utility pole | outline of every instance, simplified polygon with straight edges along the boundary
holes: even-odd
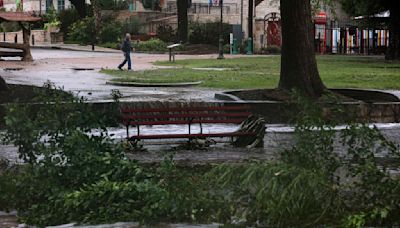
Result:
[[[253,1],[255,0],[247,0],[249,1],[248,10],[248,41],[247,54],[253,54],[253,14],[254,6]]]
[[[223,50],[223,40],[224,42],[223,37],[223,0],[220,0],[220,25],[219,34],[220,32],[219,37],[219,55],[217,59],[224,59]]]

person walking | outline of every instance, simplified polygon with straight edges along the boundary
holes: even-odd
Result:
[[[128,70],[131,70],[131,60],[130,53],[132,48],[131,43],[131,37],[129,33],[127,33],[125,37],[124,42],[122,44],[121,50],[123,51],[125,60],[118,66],[119,71],[120,70],[122,70],[122,68],[127,62],[128,64]]]

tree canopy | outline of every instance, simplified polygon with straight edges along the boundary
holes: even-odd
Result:
[[[70,0],[71,4],[74,6],[78,13],[81,18],[83,18],[87,16],[86,7],[86,5],[85,0]]]
[[[340,0],[340,4],[341,3],[344,10],[349,14],[353,16],[368,15],[370,15],[378,13],[383,11],[388,10],[390,0]]]
[[[390,17],[387,23],[388,28],[390,33],[389,37],[389,46],[388,50],[386,54],[386,59],[391,60],[396,59],[400,59],[400,1],[396,0],[339,0],[343,8],[347,13],[353,16],[359,16],[361,15],[368,16],[385,11],[390,11]]]

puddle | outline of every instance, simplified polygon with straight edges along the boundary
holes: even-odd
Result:
[[[93,71],[96,69],[92,68],[72,68],[73,70],[78,71]]]
[[[23,68],[4,68],[4,71],[19,71],[23,70]]]

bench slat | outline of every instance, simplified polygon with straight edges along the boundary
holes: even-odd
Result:
[[[230,106],[196,107],[187,106],[185,107],[159,108],[145,108],[141,109],[131,108],[121,108],[122,121],[127,128],[127,136],[129,140],[152,139],[171,139],[186,138],[191,139],[196,138],[219,137],[229,137],[250,136],[254,136],[255,132],[233,132],[211,133],[199,133],[191,134],[178,132],[170,132],[173,134],[155,134],[141,135],[139,134],[140,126],[151,125],[188,125],[190,130],[190,124],[200,124],[200,128],[202,129],[202,124],[241,124],[246,118],[252,114],[248,105],[228,105]],[[129,137],[129,126],[136,126],[138,127],[136,135]]]
[[[158,114],[148,115],[127,115],[123,116],[124,121],[125,120],[129,120],[148,119],[185,119],[189,120],[190,118],[194,118],[198,119],[202,118],[221,117],[227,117],[225,118],[232,117],[246,117],[252,114],[249,112],[237,112],[235,113],[194,113],[174,114],[164,114],[156,115]]]
[[[141,113],[160,112],[180,112],[201,111],[207,112],[214,111],[231,111],[246,110],[246,111],[250,109],[250,107],[246,105],[242,105],[244,106],[223,106],[203,107],[183,107],[163,108],[151,108],[145,109],[125,108],[124,108],[120,110],[124,113]]]
[[[19,51],[0,51],[0,57],[23,57],[24,55],[24,53]]]
[[[253,136],[256,134],[253,132],[224,132],[222,133],[215,133],[195,134],[170,134],[150,135],[142,135],[136,136],[138,135],[132,136],[131,135],[130,140],[143,139],[161,139],[174,138],[172,139],[179,138],[198,138],[217,137],[229,137],[248,136]]]
[[[159,120],[161,121],[129,121],[130,124],[128,125],[148,125],[170,125],[175,124],[180,125],[185,124],[189,124],[189,122],[186,120],[165,120],[163,121]],[[190,123],[194,124],[201,124],[199,123],[208,124],[215,123],[228,124],[230,123],[235,124],[239,124],[245,120],[246,118],[240,118],[236,119],[229,119],[223,120],[219,119],[199,120],[194,120]],[[123,122],[125,126],[129,122],[125,121],[127,122]]]

